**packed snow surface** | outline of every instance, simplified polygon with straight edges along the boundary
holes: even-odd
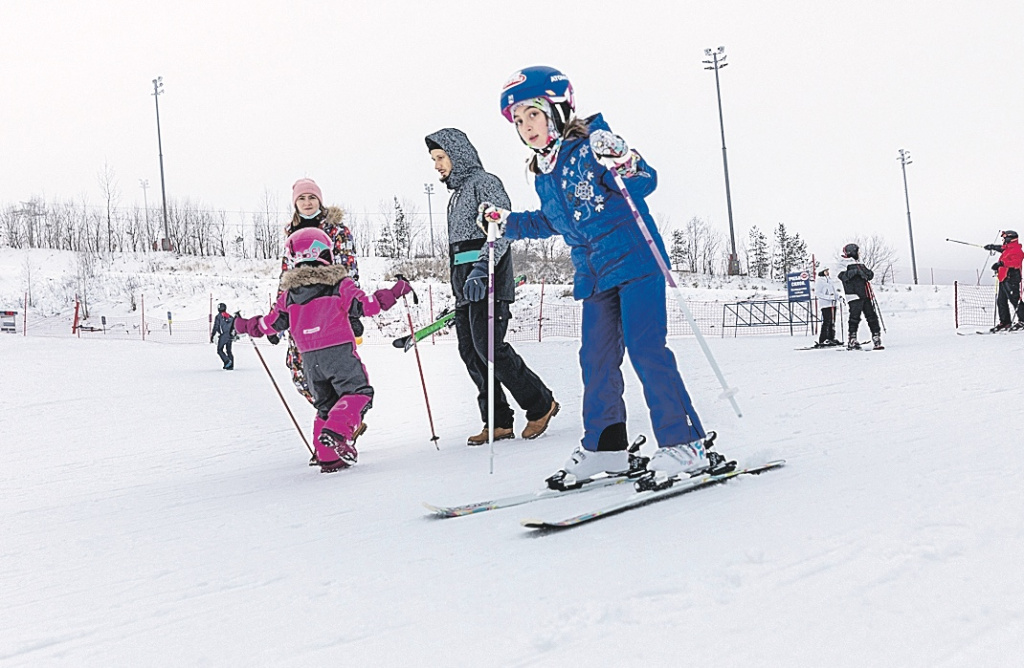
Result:
[[[0,666],[317,666],[408,666],[695,665],[722,666],[1017,666],[1024,655],[1024,454],[1017,421],[1021,397],[1018,368],[1024,334],[956,336],[949,288],[920,287],[880,297],[886,327],[884,351],[795,351],[812,339],[786,336],[711,338],[710,344],[745,414],[737,419],[692,337],[669,341],[706,427],[719,431],[718,450],[746,464],[785,458],[786,467],[647,506],[569,531],[537,535],[519,526],[524,517],[559,518],[629,493],[623,486],[466,517],[438,520],[421,503],[455,504],[536,489],[564,461],[581,436],[578,342],[566,339],[515,345],[563,404],[545,436],[496,443],[492,467],[489,447],[468,448],[464,439],[480,429],[472,385],[451,342],[419,347],[437,442],[435,448],[415,356],[382,344],[359,348],[377,392],[356,468],[329,476],[307,466],[309,454],[248,339],[237,342],[235,371],[223,372],[212,346],[0,334]],[[281,346],[257,344],[308,439],[314,411],[291,387]],[[642,389],[626,364],[629,435],[651,434]]]

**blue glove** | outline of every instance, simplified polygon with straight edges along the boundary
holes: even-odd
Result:
[[[485,263],[477,262],[473,267],[467,278],[463,288],[463,292],[466,299],[472,302],[481,301],[487,296],[488,282],[488,270]]]

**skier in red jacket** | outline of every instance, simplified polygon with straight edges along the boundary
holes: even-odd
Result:
[[[1021,277],[1022,260],[1024,260],[1024,252],[1018,238],[1018,234],[1012,230],[1005,230],[1001,232],[1003,243],[986,245],[984,249],[1001,253],[999,259],[991,268],[998,273],[999,289],[997,299],[997,307],[999,318],[999,324],[992,328],[992,332],[1024,328],[1024,309],[1020,301]],[[1012,325],[1012,315],[1009,307],[1009,303],[1013,304],[1017,317],[1017,323]]]

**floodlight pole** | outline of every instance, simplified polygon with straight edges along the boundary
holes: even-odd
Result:
[[[430,234],[430,252],[432,256],[435,252],[434,245],[434,239],[432,217],[432,212],[431,197],[434,191],[434,184],[426,183],[424,191],[428,198],[428,214]]]
[[[147,235],[149,234],[149,229],[150,220],[149,222],[148,201],[147,192],[149,184],[147,179],[140,179],[139,182],[144,194],[144,204],[145,216]]]
[[[705,49],[705,56],[712,59],[703,61],[706,70],[714,70],[715,76],[722,145],[723,161],[731,247],[728,265],[728,275],[738,275],[740,271],[736,247],[733,219],[726,147],[719,77],[719,69],[727,66],[724,46],[720,46],[715,49]]]
[[[164,238],[161,243],[162,250],[171,250],[171,246],[169,237],[166,201],[166,195],[160,124],[159,115],[159,95],[163,93],[163,89],[162,76],[158,76],[156,79],[152,80],[154,91],[153,95],[156,103],[156,118],[158,138],[159,162],[160,166],[163,218]]]
[[[905,194],[906,206],[912,266],[914,285],[918,284],[918,279],[911,218],[906,172],[906,166],[911,163],[909,150],[899,149],[899,156],[897,159],[901,164]]]

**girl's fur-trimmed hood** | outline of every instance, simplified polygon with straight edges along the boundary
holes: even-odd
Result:
[[[337,285],[349,275],[346,267],[342,265],[331,265],[329,266],[299,266],[285,272],[281,277],[280,288],[284,291],[299,287],[315,285]]]

